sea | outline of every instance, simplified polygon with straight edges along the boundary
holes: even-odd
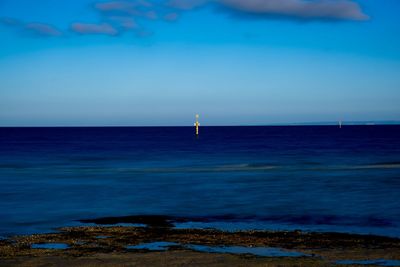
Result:
[[[400,237],[400,125],[370,125],[366,126],[301,126],[201,127],[199,136],[195,135],[193,127],[76,127],[0,128],[0,237],[55,231],[58,227],[83,225],[80,220],[114,216],[153,215],[163,215],[188,219],[174,224],[178,228],[214,228],[229,231],[256,229],[261,230],[293,230],[356,233]]]

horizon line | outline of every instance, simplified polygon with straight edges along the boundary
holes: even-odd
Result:
[[[191,128],[195,126],[183,125],[0,125],[0,128],[124,128],[135,127],[139,128],[174,127],[189,127]],[[305,126],[335,126],[339,125],[339,121],[334,122],[328,121],[330,122],[311,122],[289,123],[281,123],[259,124],[242,124],[220,125],[213,124],[200,126],[203,127],[282,127]],[[392,120],[394,121],[341,121],[342,127],[349,126],[372,126],[395,125],[400,125],[400,121]]]

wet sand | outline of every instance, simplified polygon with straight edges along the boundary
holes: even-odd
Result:
[[[249,231],[227,232],[210,229],[174,229],[169,218],[161,216],[136,216],[119,218],[104,218],[97,220],[83,220],[86,222],[103,224],[98,226],[89,226],[61,228],[55,233],[11,237],[0,241],[0,266],[336,266],[335,262],[339,260],[400,260],[400,239],[378,236],[332,233],[313,233],[297,231]],[[189,245],[200,245],[212,247],[231,246],[252,247],[267,247],[284,249],[282,251],[304,253],[304,256],[291,257],[283,256],[263,257],[247,254],[212,253],[193,251]],[[152,251],[145,249],[131,249],[127,247],[156,241],[174,242],[176,245],[165,248],[165,251]],[[66,249],[43,248],[31,248],[35,246],[48,243],[65,245]],[[120,223],[122,221],[132,223],[140,223],[145,225],[140,227],[116,226],[104,226],[108,224]]]

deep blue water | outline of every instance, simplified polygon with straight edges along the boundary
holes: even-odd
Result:
[[[42,232],[61,226],[78,224],[77,220],[100,217],[150,214],[208,218],[209,221],[183,223],[178,227],[208,226],[230,229],[296,229],[366,233],[400,237],[400,126],[346,126],[341,129],[334,126],[302,126],[296,127],[202,127],[199,139],[194,136],[193,128],[188,127],[122,128],[0,128],[0,235]]]

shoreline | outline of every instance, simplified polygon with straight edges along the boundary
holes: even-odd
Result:
[[[292,231],[241,231],[231,232],[212,229],[178,229],[173,227],[167,216],[131,216],[123,217],[122,221],[139,223],[144,226],[113,226],[122,219],[114,217],[91,220],[82,220],[82,222],[102,224],[94,226],[84,226],[59,228],[57,232],[53,233],[16,236],[0,240],[0,266],[41,266],[45,265],[64,266],[139,266],[143,265],[160,266],[202,265],[215,266],[220,266],[228,264],[232,266],[334,266],[340,263],[340,266],[354,266],[361,263],[367,266],[400,266],[400,239],[396,238],[370,235]]]

